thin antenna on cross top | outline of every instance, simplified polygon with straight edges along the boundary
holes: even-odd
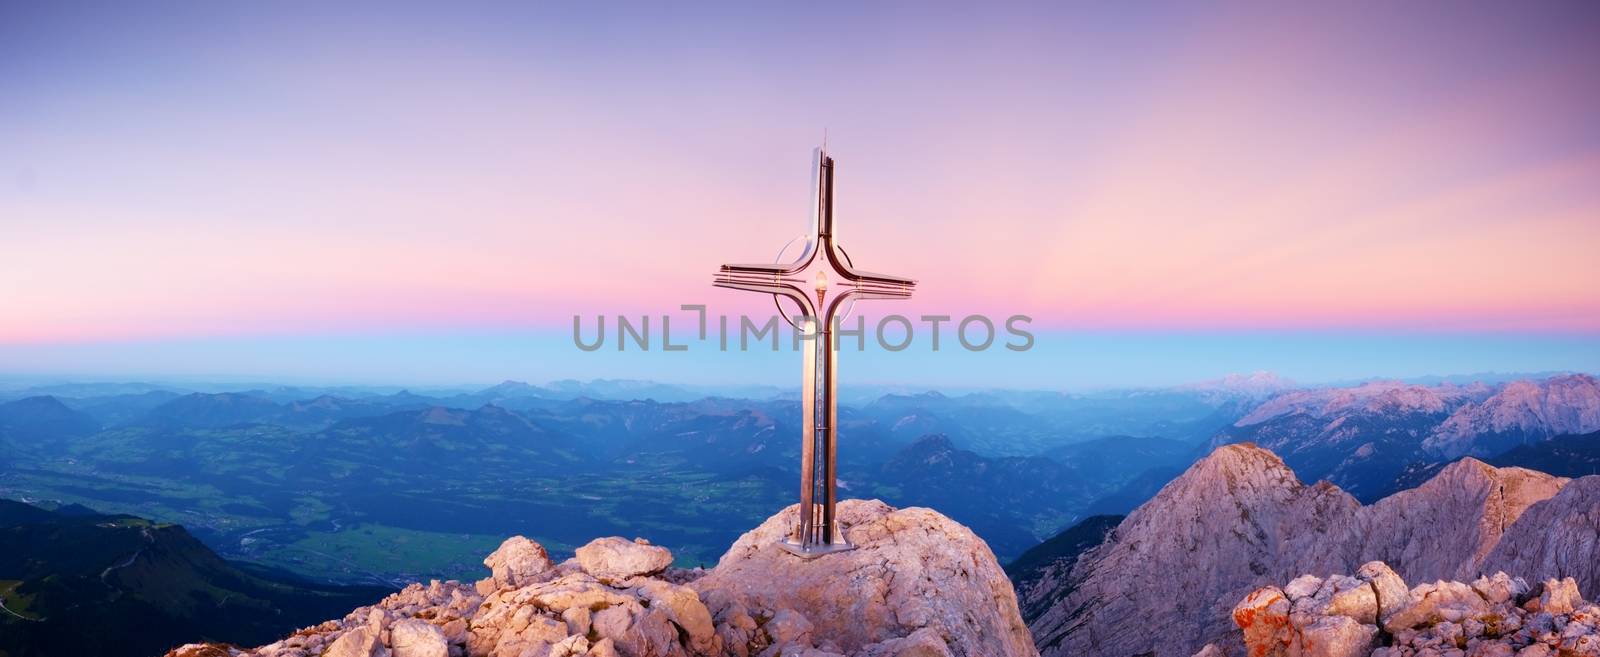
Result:
[[[825,126],[822,141],[822,149],[826,154],[827,140],[827,129]]]

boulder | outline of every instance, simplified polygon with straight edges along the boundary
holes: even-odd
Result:
[[[1410,591],[1407,604],[1385,621],[1384,627],[1390,634],[1401,630],[1436,624],[1443,621],[1455,622],[1489,613],[1489,606],[1486,600],[1468,585],[1460,582],[1438,581],[1430,584],[1421,584]]]
[[[1357,572],[1356,577],[1368,583],[1372,588],[1378,608],[1378,619],[1380,623],[1387,622],[1390,617],[1409,603],[1409,589],[1404,580],[1382,561],[1371,561],[1361,566]]]
[[[719,643],[710,612],[693,589],[659,580],[645,580],[632,590],[649,602],[652,609],[663,611],[668,619],[682,629],[688,638],[690,648],[699,653],[715,653]]]
[[[651,545],[642,539],[631,541],[618,537],[599,538],[576,550],[576,559],[584,572],[601,579],[623,579],[636,576],[652,575],[666,570],[672,563],[672,553],[665,548]]]
[[[1502,572],[1498,572],[1491,576],[1481,576],[1471,584],[1472,588],[1491,604],[1502,604],[1512,601],[1521,596],[1529,590],[1528,584],[1520,578],[1513,579]]]
[[[1543,592],[1539,598],[1540,608],[1547,613],[1556,614],[1566,614],[1570,613],[1583,603],[1576,581],[1570,577],[1558,580],[1553,578],[1546,580],[1543,584]]]
[[[1282,589],[1285,596],[1292,602],[1305,598],[1314,596],[1322,587],[1323,578],[1307,574],[1296,578]]]
[[[449,657],[449,644],[444,634],[440,629],[425,621],[416,619],[403,619],[392,624],[389,630],[390,636],[389,643],[394,657]]]
[[[379,630],[363,626],[355,628],[345,632],[331,643],[321,657],[385,657],[390,653],[380,642]]]
[[[519,587],[539,581],[540,576],[553,569],[554,565],[543,546],[522,536],[514,536],[505,540],[497,550],[484,559],[483,564],[491,569],[491,576],[495,584],[500,587]]]
[[[1363,624],[1347,616],[1333,615],[1320,618],[1300,629],[1298,638],[1300,650],[1297,654],[1304,657],[1366,657],[1373,649],[1378,630],[1376,626]]]
[[[1265,587],[1249,593],[1232,611],[1233,621],[1243,632],[1245,646],[1249,657],[1279,657],[1285,654],[1297,635],[1290,624],[1291,602],[1278,587]]]
[[[876,643],[906,637],[923,628],[937,628],[952,655],[959,657],[1006,657],[1038,654],[1019,613],[1013,588],[986,544],[967,528],[931,510],[920,508],[895,509],[879,501],[847,500],[838,504],[838,519],[845,538],[856,548],[807,560],[779,548],[778,542],[788,536],[798,515],[798,505],[790,507],[737,540],[712,571],[690,583],[718,619],[737,606],[757,617],[791,609],[813,624],[813,636],[834,642],[839,652],[852,653]]]
[[[951,657],[951,653],[941,634],[933,628],[923,628],[905,637],[878,643],[866,647],[856,653],[852,653],[851,657]]]

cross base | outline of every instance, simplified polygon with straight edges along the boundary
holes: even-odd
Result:
[[[800,558],[809,560],[830,554],[852,550],[856,548],[856,546],[842,539],[830,544],[814,544],[809,546],[796,542],[791,539],[785,539],[777,542],[778,547]]]

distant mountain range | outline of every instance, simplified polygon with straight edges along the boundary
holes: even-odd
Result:
[[[1491,457],[1518,445],[1535,444],[1555,436],[1600,431],[1600,382],[1590,375],[1579,374],[1491,385],[1486,384],[1429,386],[1391,382],[1369,382],[1356,387],[1303,390],[1281,394],[1260,405],[1211,440],[1212,446],[1249,441],[1275,451],[1305,480],[1327,479],[1366,502],[1380,498],[1416,479],[1406,472],[1438,465],[1463,456]]]
[[[36,396],[0,403],[0,495],[80,502],[120,511],[153,510],[160,520],[181,522],[230,559],[252,559],[334,581],[386,583],[432,575],[451,576],[475,567],[468,559],[493,537],[538,526],[542,540],[557,548],[599,533],[651,533],[691,564],[707,560],[738,531],[791,499],[797,478],[799,409],[793,400],[709,398],[680,402],[551,396],[550,388],[511,383],[435,397],[406,391],[348,396],[296,388],[186,393],[138,385],[61,388],[60,392],[106,392],[105,396]],[[842,495],[937,506],[980,531],[1004,559],[1013,556],[1076,521],[1088,507],[1152,468],[1182,468],[1192,457],[1194,443],[1247,410],[1246,396],[1203,390],[1066,395],[1058,393],[892,394],[840,409]],[[437,547],[413,556],[374,549],[374,543],[404,539]],[[622,385],[638,394],[653,387]]]
[[[155,655],[200,635],[216,641],[240,643],[260,642],[382,597],[387,589],[316,585],[285,574],[225,562],[180,527],[125,515],[102,515],[78,506],[52,510],[0,499],[0,654],[22,657],[76,654],[110,657]]]
[[[1309,568],[1348,573],[1363,550],[1376,550],[1408,578],[1461,575],[1499,545],[1484,528],[1510,526],[1515,514],[1475,497],[1539,492],[1600,468],[1600,382],[1582,374],[1523,381],[1428,385],[1376,381],[1345,388],[1307,388],[1260,373],[1176,388],[1080,393],[994,391],[960,394],[896,391],[840,406],[840,493],[843,498],[879,498],[901,506],[929,506],[972,528],[1010,568],[1023,608],[1047,653],[1135,654],[1146,648],[1103,638],[1135,632],[1114,619],[1147,617],[1196,639],[1230,631],[1209,606],[1240,588],[1275,582]],[[182,538],[236,562],[226,566],[252,577],[263,566],[320,581],[389,586],[405,581],[469,576],[481,569],[476,560],[509,534],[530,534],[559,555],[596,535],[648,535],[671,548],[682,566],[708,565],[743,530],[793,501],[798,459],[799,404],[786,398],[609,399],[592,395],[669,394],[653,383],[625,382],[538,386],[509,382],[485,388],[425,391],[267,387],[216,392],[101,384],[0,401],[0,496],[74,504],[184,525]],[[1177,589],[1207,596],[1202,603],[1153,584],[1121,590],[1131,573],[1164,573],[1175,568]],[[1551,473],[1531,478],[1460,460],[1464,456]],[[1516,559],[1568,549],[1522,541]],[[1292,555],[1312,549],[1338,562],[1306,562]],[[244,583],[224,587],[256,598]],[[119,540],[144,540],[142,528]],[[204,575],[234,582],[226,571]]]
[[[792,498],[798,459],[799,408],[794,400],[715,397],[669,402],[589,396],[654,394],[665,389],[649,382],[602,381],[538,386],[510,381],[485,388],[416,392],[264,386],[252,390],[197,392],[140,384],[54,387],[84,396],[32,396],[0,404],[0,496],[54,499],[181,522],[225,556],[268,563],[334,581],[384,583],[475,568],[468,558],[494,537],[539,526],[542,541],[557,548],[596,534],[650,531],[692,565],[708,559],[738,531]],[[937,507],[978,530],[1006,561],[1090,515],[1126,515],[1216,445],[1250,441],[1275,450],[1303,480],[1328,479],[1365,502],[1417,483],[1463,453],[1490,459],[1519,444],[1534,447],[1557,432],[1597,429],[1595,378],[1569,374],[1535,381],[1472,385],[1371,382],[1348,388],[1306,388],[1260,372],[1176,388],[1079,393],[996,391],[955,395],[897,392],[840,407],[842,495]],[[413,553],[371,550],[373,544],[402,539],[433,547]]]

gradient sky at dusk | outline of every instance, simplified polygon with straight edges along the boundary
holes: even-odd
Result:
[[[212,375],[434,382],[603,376],[786,381],[792,371],[772,358],[604,358],[575,351],[568,336],[572,315],[666,313],[692,302],[729,314],[766,307],[706,284],[719,262],[767,259],[805,227],[808,153],[825,131],[839,163],[840,238],[863,268],[918,277],[918,299],[869,312],[1031,314],[1042,337],[1034,358],[867,357],[872,380],[953,380],[1032,385],[1161,382],[1267,368],[1308,380],[1503,370],[1600,369],[1600,6],[1593,2],[1256,4],[1041,7],[595,5],[331,8],[313,3],[178,3],[0,4],[0,373],[106,376]]]

